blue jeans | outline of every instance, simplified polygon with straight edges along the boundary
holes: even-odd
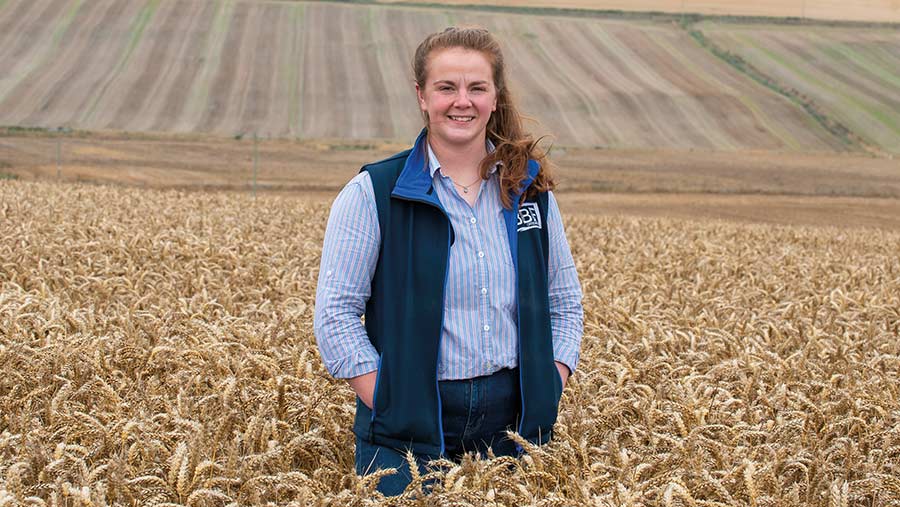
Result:
[[[518,456],[516,443],[506,437],[506,429],[515,430],[521,403],[520,399],[518,369],[503,369],[491,375],[462,380],[439,381],[445,449],[444,457],[458,462],[466,452],[477,452],[481,457],[485,457],[489,446],[497,456]],[[370,474],[379,469],[398,468],[397,473],[381,479],[377,489],[386,496],[394,496],[402,493],[411,480],[405,449],[398,449],[372,444],[357,436],[356,441],[355,464],[357,473],[361,475]],[[440,457],[429,455],[415,455],[420,474],[426,474],[425,464],[431,460]]]

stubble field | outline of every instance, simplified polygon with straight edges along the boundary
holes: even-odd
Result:
[[[563,210],[591,214],[704,219],[715,218],[740,222],[851,227],[866,226],[900,231],[900,172],[894,159],[849,153],[776,153],[765,151],[722,152],[695,150],[611,150],[587,148],[552,149],[551,155],[558,184],[558,199]],[[0,128],[0,176],[25,181],[53,180],[134,186],[145,188],[239,192],[252,192],[255,156],[257,190],[328,204],[344,184],[352,178],[363,164],[380,160],[409,146],[400,143],[358,142],[337,139],[312,141],[261,140],[256,148],[254,141],[200,136],[75,133],[71,135],[5,132]],[[59,142],[60,166],[55,162]]]
[[[104,186],[0,181],[0,505],[385,505],[372,489],[377,476],[364,480],[353,474],[352,391],[327,375],[318,356],[311,331],[316,275],[327,207],[290,197],[149,190]],[[895,505],[900,503],[900,293],[900,234],[876,229],[835,229],[566,215],[567,231],[586,296],[582,360],[562,398],[556,441],[516,462],[507,458],[440,465],[431,497],[420,497],[413,486],[398,505],[693,505],[712,506]]]

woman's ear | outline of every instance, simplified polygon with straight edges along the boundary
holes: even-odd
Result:
[[[415,83],[415,88],[418,101],[419,105],[421,111],[427,111],[427,108],[423,92],[418,83]]]

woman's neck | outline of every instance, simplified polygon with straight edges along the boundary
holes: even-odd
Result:
[[[429,143],[441,165],[441,171],[446,175],[452,177],[459,177],[478,174],[481,161],[484,159],[487,154],[486,145],[484,137],[465,146],[443,145],[439,139],[429,139]]]

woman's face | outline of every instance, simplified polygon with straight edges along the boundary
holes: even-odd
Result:
[[[463,147],[478,142],[484,144],[487,124],[492,112],[496,109],[497,93],[493,80],[491,65],[487,57],[482,52],[460,48],[448,48],[433,52],[429,57],[427,67],[428,73],[424,87],[416,86],[418,99],[421,110],[428,113],[429,133],[434,142],[447,146]]]

